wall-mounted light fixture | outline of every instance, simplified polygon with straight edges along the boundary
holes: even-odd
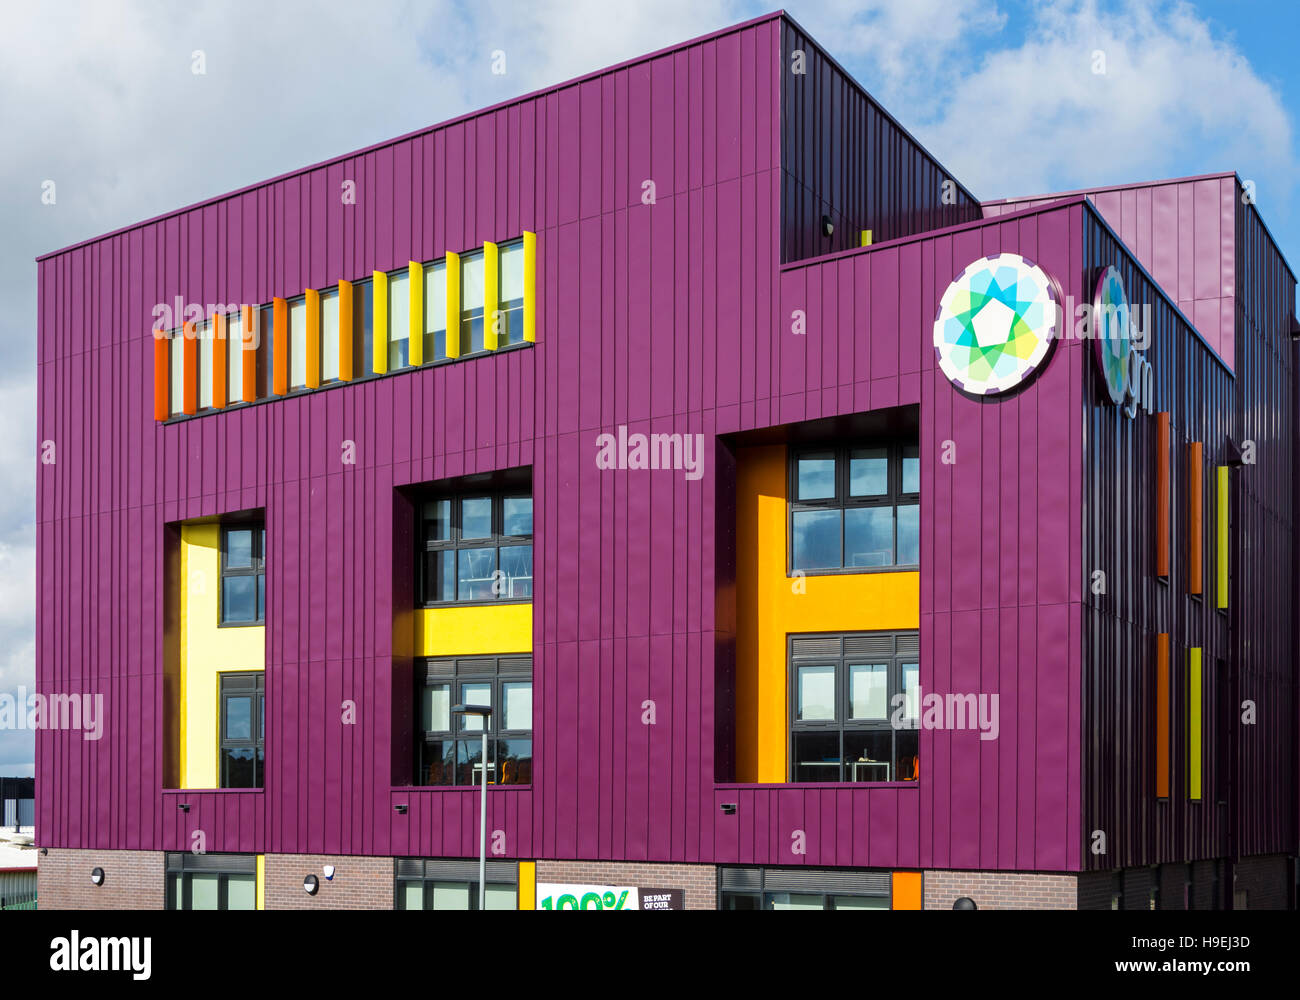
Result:
[[[190,805],[187,803],[178,803],[179,810],[183,812],[188,813],[190,809]]]
[[[105,876],[104,871],[101,867],[96,867],[92,869],[91,876],[91,881],[95,886],[99,886],[103,884]]]
[[[970,897],[959,897],[953,904],[953,910],[974,910],[978,909],[976,904]]]
[[[308,874],[303,881],[303,888],[306,893],[310,895],[315,895],[319,888],[319,882],[317,878],[314,874]]]
[[[406,804],[398,804],[394,806],[395,811],[400,814],[406,814],[408,808]]]
[[[737,810],[737,803],[721,803],[720,808],[723,814],[730,815],[735,814]]]
[[[834,229],[833,223],[829,215],[822,215],[822,227],[824,235],[829,238],[833,235]]]

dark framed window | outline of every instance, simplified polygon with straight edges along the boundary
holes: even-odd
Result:
[[[498,347],[524,343],[523,301],[525,276],[524,263],[524,247],[522,239],[501,244],[499,256],[499,280]]]
[[[488,744],[487,779],[490,784],[526,785],[531,783],[532,713],[532,662],[530,656],[504,656],[500,657],[438,658],[423,661],[416,694],[419,707],[419,729],[416,766],[417,784],[433,786],[476,785],[482,781],[482,718],[474,716],[454,716],[449,709],[456,704],[488,705],[493,709],[488,721]]]
[[[718,875],[719,910],[890,910],[892,903],[891,875],[888,871],[842,869],[832,870],[722,867]]]
[[[256,910],[256,855],[198,854],[184,852],[166,854],[166,906],[173,910]]]
[[[789,570],[810,573],[849,571],[919,564],[920,459],[918,444],[890,443],[792,449],[789,472]]]
[[[513,910],[518,908],[518,870],[515,862],[488,861],[485,870],[484,905],[478,899],[478,860],[396,858],[394,866],[394,907],[398,910]]]
[[[219,625],[224,626],[262,625],[265,621],[265,553],[266,535],[264,523],[259,520],[235,522],[223,525],[220,534],[220,580]]]
[[[461,308],[460,355],[476,354],[485,351],[484,325],[485,257],[482,249],[461,255],[461,277],[460,300]]]
[[[422,605],[532,600],[533,583],[533,501],[528,493],[481,491],[438,496],[421,503],[419,533],[423,546],[419,568],[418,589]]]
[[[793,782],[855,782],[914,781],[919,776],[919,634],[874,632],[848,635],[791,636],[789,641],[790,687],[790,747],[789,770]]]
[[[263,788],[265,755],[264,749],[265,707],[264,674],[260,671],[242,673],[220,673],[220,771],[222,788]]]

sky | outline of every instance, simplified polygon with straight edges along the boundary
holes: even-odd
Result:
[[[34,690],[35,482],[38,440],[35,416],[36,263],[39,254],[771,11],[775,6],[732,0],[537,0],[453,2],[230,0],[185,3],[54,0],[8,5],[0,45],[0,276],[0,408],[0,570],[0,694]],[[788,0],[785,9],[978,197],[986,199],[1230,170],[1255,183],[1258,209],[1293,267],[1300,270],[1300,173],[1296,169],[1300,76],[1294,46],[1300,34],[1300,4],[1292,0]],[[0,731],[0,775],[31,775],[34,755],[30,731]]]

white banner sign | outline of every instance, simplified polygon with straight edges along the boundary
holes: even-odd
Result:
[[[536,910],[639,910],[639,892],[637,887],[536,883]]]

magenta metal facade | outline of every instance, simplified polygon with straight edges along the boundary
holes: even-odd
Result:
[[[965,188],[941,202],[943,171],[783,15],[775,15],[52,254],[39,261],[39,438],[57,442],[58,461],[38,471],[38,685],[43,692],[104,692],[107,718],[101,742],[54,730],[37,737],[39,841],[47,846],[184,850],[200,828],[211,851],[447,856],[477,853],[477,792],[393,786],[394,621],[408,610],[410,591],[395,575],[395,491],[412,483],[531,465],[536,523],[534,785],[491,790],[489,828],[505,830],[508,857],[1060,870],[1084,868],[1084,456],[1091,345],[1062,341],[1040,376],[1013,398],[989,405],[958,396],[936,367],[930,329],[943,287],[973,258],[1008,249],[1037,261],[1077,300],[1088,298],[1086,240],[1098,217],[1081,196],[985,219]],[[728,551],[730,470],[717,436],[905,404],[920,405],[922,461],[921,681],[924,688],[999,692],[1002,737],[923,731],[921,779],[914,788],[729,785],[717,735],[728,714],[725,651],[735,629]],[[363,381],[220,414],[153,423],[151,306],[174,299],[255,303],[515,236],[538,233],[538,343],[531,348]],[[163,789],[164,526],[174,521],[265,507],[268,531],[267,772],[264,791],[183,791]],[[624,424],[631,431],[704,434],[705,476],[599,470],[595,438]],[[808,76],[788,72],[793,48],[808,49]],[[343,726],[338,706],[355,699],[360,722]],[[341,441],[356,441],[356,466],[338,463]],[[807,311],[807,335],[789,333],[793,309]],[[807,832],[807,855],[791,856],[791,831]],[[339,204],[343,180],[357,181],[357,204]],[[640,724],[645,698],[658,703],[657,725]],[[832,216],[837,234],[819,246],[821,215]],[[938,460],[945,441],[961,456],[954,466]],[[642,203],[643,181],[655,181],[656,204]],[[866,227],[878,245],[849,250]]]

